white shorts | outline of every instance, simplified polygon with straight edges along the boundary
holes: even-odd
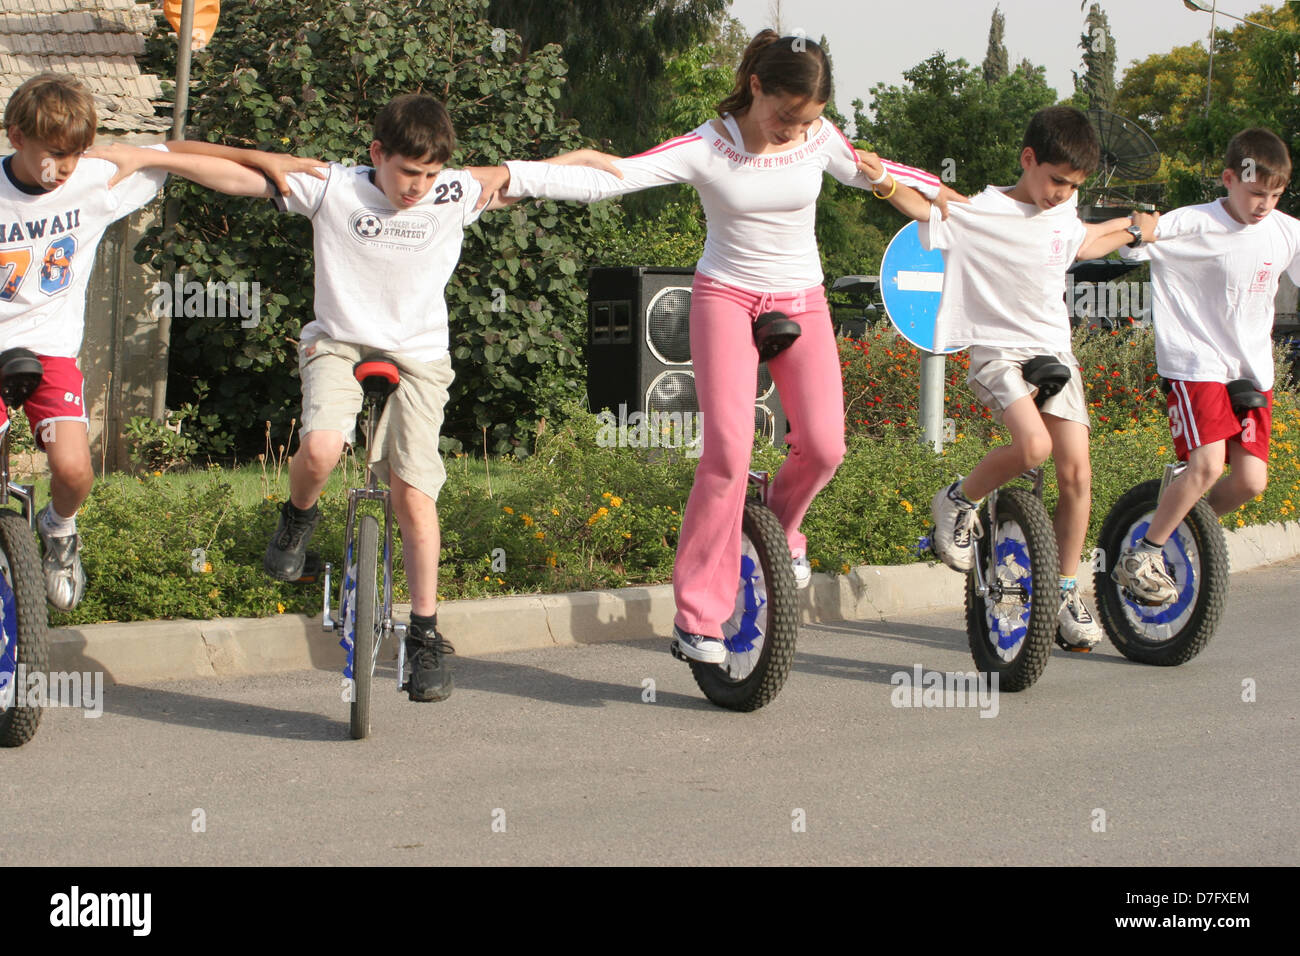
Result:
[[[1038,355],[1050,355],[1071,368],[1071,378],[1062,390],[1044,402],[1041,412],[1091,427],[1078,361],[1071,352],[1058,353],[1022,348],[1013,349],[972,345],[970,349],[970,366],[967,380],[977,398],[991,410],[996,421],[1002,423],[1004,410],[1018,400],[1033,395],[1036,391],[1023,378],[1022,367],[1025,362]]]

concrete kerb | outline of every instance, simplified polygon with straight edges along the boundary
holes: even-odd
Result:
[[[283,615],[271,618],[102,624],[53,630],[50,667],[54,671],[103,671],[106,683],[134,683],[203,677],[236,677],[308,669],[342,670],[344,657],[337,633],[321,630],[318,617]],[[512,651],[636,639],[668,638],[675,609],[670,584],[610,590],[444,602],[439,607],[439,624],[463,657]],[[844,575],[814,574],[812,586],[802,593],[801,619],[808,623],[887,619],[898,614],[962,606],[965,578],[936,563],[897,566],[861,566]],[[1243,571],[1300,555],[1300,523],[1288,522],[1238,529],[1226,533],[1231,570]],[[1091,576],[1082,568],[1080,584],[1089,588]],[[404,621],[410,608],[398,606],[396,616]]]

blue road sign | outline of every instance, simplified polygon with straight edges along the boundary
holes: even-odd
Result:
[[[935,340],[935,324],[942,292],[944,261],[941,250],[925,250],[920,241],[918,223],[914,221],[904,226],[892,239],[883,257],[881,269],[881,289],[886,311],[899,333],[918,348],[932,353]],[[960,349],[950,349],[943,354],[950,354]]]

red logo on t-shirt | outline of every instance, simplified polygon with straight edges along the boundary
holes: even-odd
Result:
[[[1265,262],[1261,268],[1256,271],[1253,281],[1248,291],[1254,293],[1269,292],[1271,287],[1271,275],[1270,262]]]
[[[1057,265],[1065,263],[1065,242],[1059,236],[1058,230],[1058,236],[1052,239],[1049,246],[1049,257],[1047,263],[1049,265]]]

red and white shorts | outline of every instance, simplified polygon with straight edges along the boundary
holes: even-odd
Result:
[[[1168,400],[1168,416],[1176,453],[1179,461],[1186,461],[1194,449],[1220,441],[1236,442],[1248,453],[1267,462],[1269,454],[1273,396],[1272,390],[1263,393],[1267,399],[1266,407],[1250,409],[1240,416],[1233,410],[1225,384],[1216,382],[1188,382],[1172,380]]]
[[[84,400],[84,379],[74,358],[62,357],[38,356],[44,369],[41,383],[23,406],[38,448],[44,449],[47,436],[52,437],[52,424],[59,421],[80,421],[88,426]],[[5,403],[0,398],[0,432],[7,428],[9,421]]]

